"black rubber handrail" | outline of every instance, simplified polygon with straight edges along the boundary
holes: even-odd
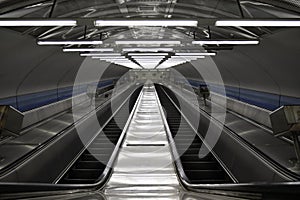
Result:
[[[102,188],[110,177],[112,170],[110,167],[106,167],[104,171],[99,178],[99,180],[97,183],[89,184],[62,184],[28,183],[0,183],[0,199],[14,199],[18,196],[28,195],[31,197],[35,197],[46,196],[50,194],[69,194],[67,193],[73,194],[79,192],[85,192],[98,190]],[[113,166],[114,163],[118,154],[119,149],[125,138],[125,134],[129,124],[129,122],[132,117],[133,112],[137,105],[136,103],[131,113],[123,131],[109,161],[109,166]],[[141,91],[141,87],[134,89],[133,93],[138,90]]]

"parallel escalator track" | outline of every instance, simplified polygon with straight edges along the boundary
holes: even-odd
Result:
[[[167,90],[169,89],[159,85],[156,85],[156,89],[162,105],[165,110],[168,124],[173,139],[178,153],[180,156],[180,160],[185,177],[181,177],[186,181],[191,184],[213,184],[228,183],[232,183],[231,179],[226,172],[219,163],[212,153],[205,155],[201,155],[200,149],[203,144],[201,139],[190,125],[181,115],[181,114],[176,107],[170,100],[168,96],[165,91],[172,92]]]
[[[60,184],[91,184],[96,183],[103,178],[103,173],[107,166],[108,161],[109,161],[116,146],[120,138],[122,132],[128,119],[129,114],[127,106],[122,106],[118,112],[114,115],[104,127],[101,132],[84,151],[71,167],[58,182]],[[131,97],[136,99],[142,88],[138,88]],[[133,108],[129,104],[129,112]]]

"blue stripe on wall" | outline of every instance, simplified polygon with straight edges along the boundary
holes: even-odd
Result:
[[[237,100],[266,109],[271,110],[271,111],[276,109],[283,105],[300,105],[300,98],[284,96],[281,95],[264,92],[246,89],[235,87],[229,86],[225,86],[225,94],[222,86],[214,84],[210,84],[208,83],[207,85],[211,91]],[[199,85],[203,85],[207,83],[201,81],[189,80],[190,84],[195,87],[199,87]]]
[[[22,95],[17,97],[17,100],[18,110],[22,111],[22,112],[46,105],[57,101],[57,90],[48,90],[50,91],[46,91],[30,94]]]
[[[69,98],[73,96],[81,94],[87,92],[87,87],[91,84],[83,84],[85,85],[80,85],[73,88],[73,86],[61,88],[53,90],[43,91],[41,92],[22,95],[15,97],[0,99],[0,105],[10,105],[22,112],[34,109],[43,106],[56,102]],[[112,84],[115,80],[116,79],[112,80],[108,80],[99,82],[93,84],[97,85],[98,83],[98,88],[101,88]]]
[[[8,98],[0,99],[0,105],[10,105],[14,107],[15,109],[17,106],[17,102],[16,97],[12,97]]]

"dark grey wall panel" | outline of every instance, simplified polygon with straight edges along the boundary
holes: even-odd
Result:
[[[38,65],[29,73],[21,84],[16,94],[19,95],[30,93],[38,92],[47,89],[49,90],[57,88],[57,84],[61,78],[63,78],[64,74],[68,72],[71,68],[78,69],[79,64],[82,62],[83,58],[77,55],[71,54],[62,54],[61,52],[57,52],[51,55],[46,59]]]
[[[0,77],[0,99],[26,94],[48,90],[54,89],[62,87],[72,86],[76,77],[79,68],[83,66],[87,67],[89,69],[86,73],[86,82],[99,81],[100,77],[95,75],[92,69],[103,69],[104,74],[100,79],[114,78],[118,78],[128,71],[128,68],[114,65],[111,66],[107,63],[101,63],[97,60],[93,60],[89,58],[80,57],[78,53],[63,53],[61,47],[53,46],[38,46],[36,43],[36,39],[30,36],[21,34],[17,32],[7,29],[0,29],[0,42],[1,46],[0,51],[0,60],[1,64]],[[109,66],[109,67],[106,71],[104,67]]]
[[[0,45],[1,43],[0,54],[1,67],[0,76],[0,98],[10,97],[16,95],[16,89],[25,76],[37,65],[45,59],[51,54],[59,49],[51,47],[42,48],[37,46],[35,40],[32,38],[27,36],[23,36],[18,33],[8,30],[0,29]]]
[[[259,45],[251,46],[243,46],[235,47],[234,50],[223,51],[219,51],[217,56],[213,57],[214,63],[210,61],[212,59],[208,58],[198,61],[194,65],[201,70],[201,68],[209,68],[216,65],[220,72],[224,81],[225,85],[265,92],[288,96],[295,97],[300,97],[300,88],[299,90],[300,80],[299,76],[300,72],[300,28],[291,28],[289,29],[283,29],[271,35],[261,38],[261,42]],[[189,78],[202,80],[201,76],[194,73],[189,73],[194,71],[189,63],[181,66],[176,67],[174,68]]]

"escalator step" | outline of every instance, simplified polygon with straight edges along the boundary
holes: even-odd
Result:
[[[108,161],[111,155],[109,154],[92,154],[94,155],[90,154],[83,154],[80,158],[81,161],[99,161],[97,160],[104,161]]]
[[[103,171],[98,169],[71,169],[70,173],[68,177],[68,178],[79,179],[96,179],[101,175]]]
[[[224,177],[224,172],[221,170],[185,170],[185,173],[188,178],[193,180],[194,179],[198,180],[213,179],[218,179],[220,180],[226,177]]]
[[[177,151],[179,153],[182,166],[185,173],[190,182],[194,184],[215,184],[232,182],[227,174],[211,153],[203,157],[204,158],[199,157],[199,152],[203,145],[203,142],[186,121],[182,119],[181,114],[169,99],[168,94],[171,98],[176,99],[172,91],[167,88],[165,88],[163,92],[163,86],[155,85],[161,103],[166,112],[166,116],[170,131],[174,140]]]
[[[76,163],[75,166],[76,169],[105,169],[106,165],[98,161],[80,161]]]
[[[104,154],[111,155],[111,153],[112,153],[114,149],[112,148],[88,148],[88,153],[93,155],[95,154],[99,155],[97,154]]]
[[[185,170],[209,170],[207,169],[216,170],[221,168],[219,167],[217,162],[215,161],[202,161],[198,162],[183,162],[182,165]]]
[[[103,150],[110,149],[115,146],[112,146],[112,144],[105,142],[95,142],[90,145],[89,149],[94,148],[102,148],[105,149]]]
[[[69,178],[64,178],[61,182],[61,183],[66,184],[91,184],[96,182],[96,180],[94,179],[86,179],[88,178],[83,179]]]
[[[199,154],[200,148],[187,148],[190,146],[186,146],[186,148],[180,148],[182,149],[177,148],[177,151],[180,155],[185,154]]]

